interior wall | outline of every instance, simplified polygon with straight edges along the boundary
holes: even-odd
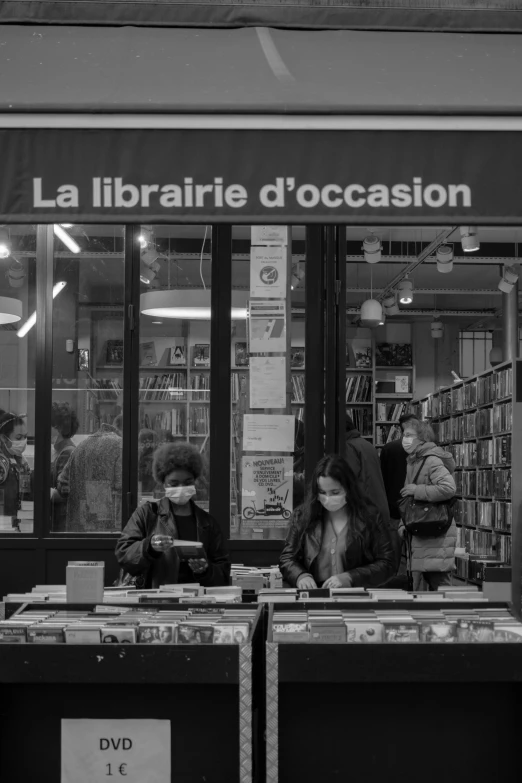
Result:
[[[431,323],[427,321],[412,323],[413,334],[415,374],[415,381],[414,398],[419,399],[433,392],[441,386],[447,386],[452,384],[454,379],[451,374],[452,370],[458,373],[459,369],[459,323],[444,323],[444,335],[439,339],[433,339],[431,335]]]

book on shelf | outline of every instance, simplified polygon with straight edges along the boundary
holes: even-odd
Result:
[[[208,374],[192,374],[190,378],[191,390],[190,398],[191,402],[204,401],[210,401],[210,378]]]
[[[347,340],[347,366],[351,368],[357,368],[372,369],[372,340],[371,336],[356,336]]]
[[[246,342],[236,342],[234,346],[235,356],[235,367],[249,367],[249,360],[248,347]]]
[[[106,341],[106,350],[105,363],[108,365],[123,365],[123,339],[115,339]]]
[[[408,402],[386,403],[379,403],[377,405],[377,423],[382,422],[398,421],[402,415],[408,412],[409,406]]]
[[[373,421],[372,410],[370,406],[367,406],[362,408],[358,408],[354,407],[349,409],[349,414],[353,421],[356,429],[359,431],[362,436],[373,436]]]
[[[169,361],[170,365],[175,366],[186,366],[187,362],[186,351],[186,345],[184,341],[182,342],[177,342],[172,346],[170,347],[169,356]]]
[[[293,369],[304,369],[305,365],[305,350],[304,346],[291,346],[290,353],[290,367]]]
[[[155,366],[157,363],[157,358],[155,344],[152,340],[148,342],[140,343],[139,358],[140,366],[144,367]]]
[[[410,392],[410,381],[409,376],[405,375],[396,375],[395,378],[395,393],[399,393],[401,394]]]
[[[209,435],[209,423],[210,413],[209,406],[200,407],[196,406],[191,406],[189,413],[189,435]]]
[[[346,402],[370,402],[372,398],[372,389],[373,381],[371,375],[350,375],[346,381]]]
[[[193,351],[193,366],[210,366],[210,344],[195,344]]]
[[[402,430],[400,426],[395,424],[387,427],[381,426],[377,426],[376,431],[376,445],[380,446],[398,439],[402,438]]]
[[[186,377],[185,373],[164,373],[162,374],[156,374],[140,378],[139,386],[140,390],[139,398],[141,402],[159,402],[164,401],[177,402],[186,400]]]
[[[376,346],[376,365],[379,367],[389,367],[412,366],[412,348],[411,344],[401,343],[378,343]]]
[[[305,378],[304,373],[296,373],[291,376],[292,390],[292,403],[305,403]]]

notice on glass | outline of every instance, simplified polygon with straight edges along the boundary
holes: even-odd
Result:
[[[263,409],[272,408],[286,408],[286,357],[261,357],[251,356],[250,361],[250,371],[249,375],[250,389],[250,407]]]
[[[284,353],[286,349],[286,304],[285,300],[258,299],[249,301],[249,338],[250,344],[249,353]]]
[[[271,297],[277,299],[284,299],[286,295],[287,269],[287,255],[286,248],[278,246],[270,247],[258,247],[252,246],[250,256],[250,297]]]
[[[248,527],[261,523],[266,527],[286,527],[293,509],[293,457],[242,457],[242,525]]]
[[[288,227],[286,226],[276,225],[278,226],[251,226],[251,245],[279,245],[284,246],[288,245]]]
[[[243,418],[243,451],[294,453],[294,439],[295,417],[291,415],[263,414],[245,414]]]
[[[164,783],[171,780],[171,729],[169,720],[139,719],[63,719],[61,726],[61,783],[91,783],[113,779],[124,780],[128,783]]]

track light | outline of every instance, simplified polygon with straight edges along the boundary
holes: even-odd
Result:
[[[24,337],[36,323],[36,319],[37,315],[35,310],[32,314],[17,332],[17,336],[20,338]],[[54,299],[63,289],[66,285],[66,282],[58,282],[53,288],[52,294]]]
[[[361,307],[360,320],[362,326],[373,328],[379,326],[383,321],[383,315],[381,303],[373,298],[368,300],[364,301]]]
[[[4,229],[0,229],[0,259],[4,259],[8,258],[11,252],[11,243],[7,231]]]
[[[444,330],[444,326],[442,322],[436,317],[431,324],[431,334],[432,338],[437,339],[443,338]]]
[[[55,234],[71,252],[77,254],[81,252],[81,248],[73,238],[64,230],[63,226],[58,224],[54,224],[53,229]]]
[[[515,284],[519,278],[519,273],[518,269],[514,266],[505,266],[503,271],[503,275],[501,279],[498,284],[498,289],[503,292],[507,294],[511,292]]]
[[[384,312],[386,316],[391,316],[396,315],[400,313],[400,309],[398,306],[396,296],[395,294],[391,294],[383,300],[383,306]]]
[[[437,266],[437,270],[441,273],[448,273],[452,271],[453,267],[454,250],[452,246],[443,244],[439,246],[436,252]]]
[[[298,287],[305,275],[305,271],[304,270],[299,263],[292,266],[291,285],[291,290],[295,290]]]
[[[382,244],[379,238],[372,234],[365,237],[362,248],[363,248],[365,261],[371,264],[378,263],[381,259]]]
[[[461,226],[460,229],[462,250],[465,252],[474,252],[480,250],[480,243],[479,241],[476,227],[468,226]]]
[[[145,225],[141,227],[141,231],[138,237],[138,241],[142,249],[146,249],[152,241],[153,235],[153,230],[152,226],[145,226]]]
[[[13,257],[12,262],[7,271],[6,275],[9,285],[13,288],[19,288],[23,286],[24,281],[26,274],[24,266]]]
[[[410,304],[413,300],[413,282],[407,278],[406,278],[399,283],[398,288],[399,300],[401,304]]]

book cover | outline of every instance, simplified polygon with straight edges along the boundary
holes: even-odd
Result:
[[[384,631],[385,637],[385,641],[389,643],[414,643],[419,641],[419,630],[416,624],[390,624],[392,623],[386,625]]]
[[[304,346],[292,346],[290,350],[290,367],[294,369],[304,369],[305,365],[305,350]]]
[[[198,541],[174,540],[173,542],[173,546],[179,558],[180,562],[187,562],[191,559],[207,559],[206,553],[202,543]]]
[[[238,367],[249,366],[249,357],[246,342],[235,342],[235,366]]]
[[[193,351],[193,364],[196,366],[210,366],[210,344],[195,344]]]
[[[137,637],[137,630],[135,627],[107,626],[101,631],[101,643],[114,643],[118,644],[127,643],[136,643]]]
[[[347,635],[347,643],[354,643],[365,644],[380,643],[383,641],[383,627],[381,623],[377,622],[361,622],[356,620],[354,621],[346,621]]]
[[[170,644],[175,643],[176,639],[175,630],[176,632],[176,624],[170,624],[150,623],[150,624],[141,624],[138,629],[138,639],[139,643],[148,644]]]
[[[178,627],[178,644],[212,644],[214,639],[214,627],[207,625],[187,624],[181,623]]]
[[[177,343],[170,348],[170,354],[169,361],[170,365],[175,366],[186,366],[186,347],[184,342],[182,343]]]
[[[140,343],[140,366],[144,367],[153,366],[157,365],[157,359],[155,346],[155,342]]]
[[[347,366],[361,368],[370,369],[372,366],[372,341],[371,334],[367,336],[357,336],[347,341]]]
[[[106,356],[105,363],[108,365],[123,365],[123,340],[119,339],[117,340],[108,340],[106,344]]]
[[[16,626],[6,626],[0,627],[0,644],[19,644],[27,642],[27,627],[24,625]]]
[[[455,622],[447,622],[441,621],[437,622],[427,621],[420,622],[420,641],[424,643],[455,643],[457,640],[457,626]]]

